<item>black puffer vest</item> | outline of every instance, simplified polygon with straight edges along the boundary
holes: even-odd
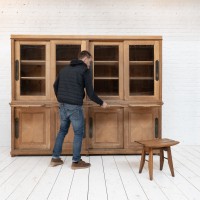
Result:
[[[99,98],[95,93],[92,84],[92,75],[91,70],[88,69],[85,63],[81,60],[72,60],[69,66],[64,67],[60,72],[54,84],[54,89],[58,102],[62,103],[66,103],[76,105],[82,105],[84,96],[85,96],[84,89],[85,87],[88,96],[91,100],[100,105],[104,104],[103,103],[102,99]]]

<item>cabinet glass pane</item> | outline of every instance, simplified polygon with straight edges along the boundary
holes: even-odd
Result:
[[[21,45],[20,52],[21,61],[22,60],[45,60],[45,52],[46,54],[45,49],[45,45]]]
[[[113,64],[115,65],[95,65],[94,73],[94,77],[117,77],[117,79],[119,75],[118,64]]]
[[[57,65],[56,68],[56,77],[57,77],[60,71],[65,65]]]
[[[154,59],[154,46],[152,45],[130,45],[129,50],[129,60],[132,61],[153,61]]]
[[[148,77],[153,79],[154,75],[154,66],[152,65],[131,65],[130,68],[130,78],[137,77]]]
[[[154,95],[154,45],[130,45],[129,48],[129,72],[130,96],[140,96],[144,95],[149,96]]]
[[[130,80],[130,95],[133,96],[152,95],[154,95],[154,81],[152,80]]]
[[[46,68],[46,45],[21,45],[20,48],[20,95],[40,96],[44,96],[45,94],[45,88]]]
[[[21,72],[20,76],[23,77],[45,77],[45,65],[36,65],[34,64],[32,65],[28,64],[30,65],[26,64],[21,64]]]
[[[79,54],[81,51],[81,45],[56,45],[56,77],[57,77],[60,71],[64,66],[69,65],[71,60],[73,59],[77,59]]]
[[[115,96],[119,94],[118,87],[119,89],[119,81],[117,80],[94,80],[94,88],[95,92],[99,95],[106,96]]]
[[[56,60],[59,61],[68,61],[73,59],[77,59],[78,57],[79,52],[80,54],[81,49],[81,45],[56,45]]]
[[[39,80],[21,79],[21,95],[25,95],[38,96],[45,95],[45,80]]]
[[[94,80],[94,88],[95,92],[99,95],[108,96],[118,96],[119,94],[119,46],[117,45],[95,45],[94,48],[94,62],[93,66]]]
[[[95,46],[94,49],[94,60],[97,61],[118,61],[119,59],[119,50],[118,46]]]

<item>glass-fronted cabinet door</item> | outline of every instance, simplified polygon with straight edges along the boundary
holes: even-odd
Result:
[[[51,41],[51,62],[52,66],[51,73],[51,96],[53,100],[57,100],[56,99],[53,89],[53,84],[61,69],[64,67],[69,65],[72,59],[76,59],[78,58],[78,54],[83,50],[87,50],[88,48],[88,41],[82,40],[58,40],[55,40]]]
[[[91,42],[90,44],[90,48],[93,58],[93,64],[92,68],[94,89],[95,93],[105,99],[122,99],[123,97],[123,43],[115,42]]]
[[[126,41],[124,47],[124,54],[125,58],[124,62],[125,82],[125,99],[148,100],[152,99],[159,100],[161,95],[160,91],[161,75],[160,77],[161,71],[161,60],[159,52],[159,41]]]
[[[15,84],[15,100],[47,100],[50,96],[49,86],[50,68],[50,49],[49,42],[35,42],[15,41],[15,61],[14,65],[15,69],[14,68]]]

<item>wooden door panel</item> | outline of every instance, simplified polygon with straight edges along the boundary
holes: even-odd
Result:
[[[99,121],[100,123],[95,123],[95,142],[100,143],[117,143],[118,141],[118,132],[117,130],[118,126],[117,121],[118,123],[117,116],[118,118],[117,113],[108,113],[105,119],[105,114],[103,113],[99,113],[95,115],[95,119],[93,119],[97,122]]]
[[[123,148],[123,109],[109,109],[105,110],[99,109],[91,109],[89,114],[91,119],[93,123],[92,124],[93,127],[90,127],[90,128],[92,132],[92,136],[90,136],[90,148]]]
[[[138,146],[138,144],[134,142],[138,140],[146,140],[155,138],[155,135],[156,119],[158,119],[158,109],[156,108],[130,108],[129,110],[128,108],[127,115],[128,127],[127,132],[125,135],[125,144],[126,148],[130,148],[133,147]]]
[[[152,139],[153,135],[152,136],[153,125],[154,127],[153,123],[152,114],[150,113],[147,114],[143,113],[129,113],[129,131],[130,129],[129,142],[130,140],[132,144],[135,140],[137,140]]]
[[[15,119],[18,119],[18,138],[15,138],[15,145],[17,149],[50,149],[50,109],[44,108],[16,108],[16,112]]]
[[[34,113],[36,114],[30,113],[22,113],[21,116],[21,123],[22,121],[20,128],[21,126],[21,135],[20,140],[21,138],[21,143],[44,143],[45,137],[44,125],[45,123],[45,114],[43,113]]]

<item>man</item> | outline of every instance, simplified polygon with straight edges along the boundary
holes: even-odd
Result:
[[[56,141],[54,146],[53,153],[51,161],[51,166],[55,166],[63,164],[63,162],[60,158],[60,156],[64,139],[69,128],[71,122],[73,127],[74,132],[73,151],[73,155],[71,168],[74,169],[86,168],[90,167],[90,163],[87,163],[82,160],[80,155],[84,130],[84,116],[82,107],[85,94],[84,89],[85,87],[87,94],[91,100],[98,104],[103,108],[107,108],[107,103],[102,101],[94,92],[92,85],[92,79],[91,70],[89,69],[92,62],[92,58],[91,54],[87,51],[82,51],[79,55],[77,60],[72,60],[69,66],[64,67],[60,72],[54,84],[54,88],[55,94],[59,103],[60,119],[60,129],[57,135]]]

